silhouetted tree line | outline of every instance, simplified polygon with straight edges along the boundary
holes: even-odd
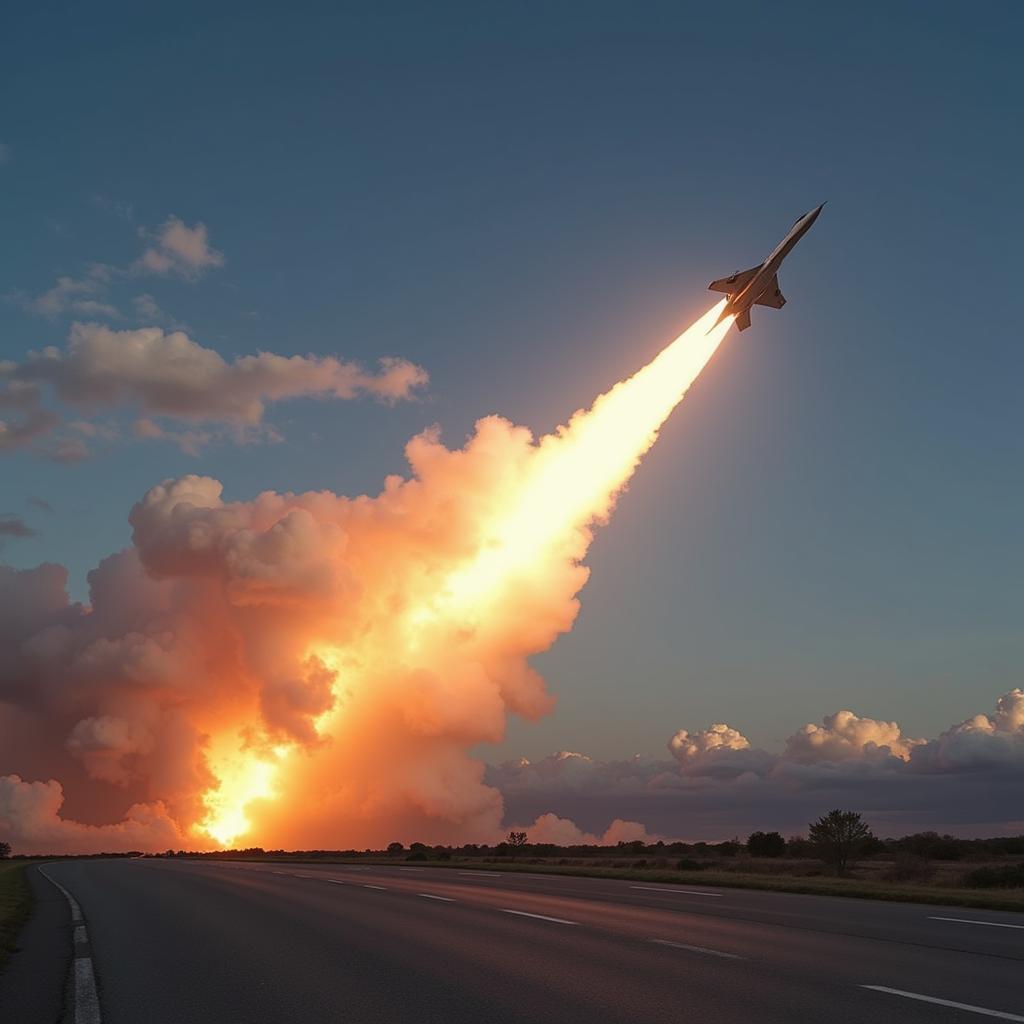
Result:
[[[892,877],[900,881],[923,880],[929,873],[921,867],[931,860],[980,861],[1024,856],[1024,836],[965,839],[927,831],[885,841],[876,837],[858,812],[835,809],[809,824],[807,836],[784,837],[777,831],[754,831],[743,841],[738,837],[720,842],[620,842],[615,846],[530,843],[526,832],[514,831],[496,845],[468,844],[453,846],[392,842],[383,850],[359,850],[267,851],[255,848],[198,854],[207,858],[272,857],[276,859],[331,859],[388,858],[406,861],[446,861],[454,859],[514,860],[521,856],[533,860],[569,863],[594,858],[612,858],[623,867],[672,868],[686,872],[712,868],[725,859],[750,858],[818,859],[841,876],[849,873],[860,860],[876,858],[894,861],[896,867]],[[983,886],[1024,886],[1024,863],[981,867],[968,875],[968,884]],[[164,856],[185,856],[184,851],[169,851]]]
[[[512,830],[505,840],[494,845],[472,844],[453,846],[392,842],[383,850],[330,849],[297,851],[271,850],[255,847],[199,853],[170,849],[159,855],[134,852],[85,855],[91,857],[195,857],[208,859],[349,860],[387,858],[406,861],[497,860],[524,858],[567,864],[594,858],[613,858],[613,866],[700,871],[743,856],[752,859],[820,860],[839,875],[848,874],[859,860],[882,859],[895,863],[891,878],[898,881],[923,881],[932,873],[927,865],[933,861],[988,861],[1024,858],[1024,835],[975,839],[964,839],[929,831],[883,840],[876,837],[858,812],[835,809],[808,825],[808,835],[785,838],[777,831],[754,831],[743,841],[738,837],[720,842],[620,842],[615,846],[530,843],[525,832]],[[990,888],[1024,887],[1024,859],[1002,864],[986,864],[964,874],[965,885]],[[12,856],[10,844],[0,840],[0,858]]]

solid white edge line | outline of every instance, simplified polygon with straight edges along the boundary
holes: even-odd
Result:
[[[578,922],[571,921],[554,917],[512,909],[504,908],[497,908],[502,912],[509,914],[556,923],[567,925],[577,925]]]
[[[915,1000],[957,1009],[977,1014],[1011,1021],[1024,1022],[1024,1016],[1002,1011],[993,1010],[977,1006],[882,986],[874,985],[861,985],[862,988]]]
[[[747,959],[739,955],[701,946],[684,944],[662,939],[649,939],[651,943],[683,950],[710,955],[722,958],[741,960]]]
[[[725,894],[714,892],[673,889],[669,889],[662,887],[631,885],[631,889],[656,892],[671,893],[712,897],[720,897]]]
[[[101,1016],[92,957],[88,955],[73,957],[73,974],[74,1024],[101,1024]],[[73,926],[73,942],[75,946],[88,946],[88,933],[79,904],[69,891],[40,866],[38,871],[65,896],[70,908]]]
[[[988,921],[935,916],[929,916],[930,920],[996,927],[1014,929],[1024,930],[1024,925]]]
[[[423,898],[447,902],[456,902],[455,899],[433,894],[425,893],[417,893],[416,895]]]

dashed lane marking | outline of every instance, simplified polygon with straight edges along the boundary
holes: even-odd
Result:
[[[995,927],[1024,930],[1024,925],[971,919],[963,919],[947,917],[929,916],[930,920]]]
[[[651,939],[650,942],[660,945],[677,949],[729,959],[742,960],[746,958],[739,955],[696,945],[683,944],[667,940],[659,939]]]
[[[861,988],[932,1004],[944,1006],[961,1010],[979,1015],[1017,1022],[1024,1022],[1024,1016],[944,999],[887,987],[874,985],[860,985]]]
[[[555,923],[566,925],[577,925],[578,922],[571,921],[564,919],[507,908],[497,908],[502,912],[509,914]]]
[[[723,893],[690,890],[670,889],[662,887],[634,885],[630,889],[664,893],[671,893],[711,897],[720,897],[724,895]]]
[[[438,901],[451,902],[456,902],[455,899],[428,893],[417,893],[416,895],[420,897]]]

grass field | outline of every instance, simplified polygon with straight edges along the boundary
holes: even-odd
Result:
[[[913,884],[858,878],[840,878],[832,876],[796,877],[778,873],[708,869],[693,871],[653,868],[615,867],[581,864],[563,865],[524,860],[519,862],[495,858],[453,858],[449,860],[416,860],[416,866],[444,868],[473,868],[512,872],[516,871],[642,881],[730,887],[794,893],[929,904],[951,905],[1024,912],[1024,889],[981,889],[956,886]],[[315,858],[304,858],[313,863],[334,862],[403,865],[408,862],[398,858]],[[251,859],[269,860],[278,859],[294,863],[304,860],[301,856],[279,858],[267,857]]]
[[[22,925],[27,918],[31,908],[31,893],[24,875],[27,861],[0,861],[0,971],[14,950],[16,937]]]

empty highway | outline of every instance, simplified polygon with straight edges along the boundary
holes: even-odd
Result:
[[[669,1022],[933,1022],[990,1019],[1024,1021],[1024,915],[705,887],[458,869],[140,859],[56,862],[45,869],[81,907],[98,996],[99,1012],[105,1024],[373,1022]]]

